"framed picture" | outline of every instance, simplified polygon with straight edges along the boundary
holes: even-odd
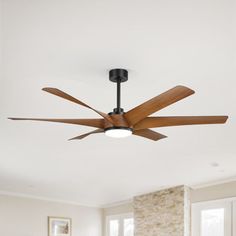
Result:
[[[50,217],[52,216],[48,217],[48,236],[71,236],[71,220],[70,218],[54,217]]]

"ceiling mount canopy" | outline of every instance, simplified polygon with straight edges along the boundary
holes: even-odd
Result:
[[[229,116],[192,116],[158,117],[149,116],[154,113],[195,93],[194,91],[184,86],[179,85],[157,96],[126,112],[121,107],[121,83],[128,81],[128,71],[124,69],[113,69],[109,71],[109,80],[117,84],[117,104],[113,111],[107,114],[97,110],[85,103],[60,90],[56,88],[43,88],[42,90],[90,109],[99,114],[102,118],[94,119],[73,119],[29,118],[8,118],[12,120],[20,120],[43,121],[88,126],[98,128],[93,131],[75,137],[69,140],[75,140],[82,139],[92,134],[103,133],[110,137],[120,138],[130,136],[131,134],[149,139],[155,141],[166,138],[166,136],[152,130],[149,128],[154,128],[172,126],[190,125],[211,124],[221,124],[225,123]]]

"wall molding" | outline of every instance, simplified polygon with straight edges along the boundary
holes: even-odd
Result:
[[[192,185],[189,186],[193,189],[199,189],[203,188],[210,187],[218,185],[225,184],[236,181],[236,176],[228,178],[212,181],[210,181],[203,183]]]
[[[0,196],[7,196],[14,197],[25,198],[35,200],[45,201],[64,204],[74,205],[82,207],[98,208],[102,208],[102,207],[98,205],[94,205],[85,203],[81,203],[73,201],[59,200],[61,199],[54,198],[50,198],[41,196],[37,196],[28,194],[20,193],[5,191],[0,191]]]

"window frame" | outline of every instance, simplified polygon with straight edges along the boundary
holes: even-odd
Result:
[[[231,235],[236,236],[236,198],[234,198],[234,200],[232,202],[232,223],[233,221],[232,225],[233,223],[232,227],[233,233],[232,231],[233,234]]]
[[[192,231],[191,235],[194,236],[201,236],[201,211],[204,210],[216,209],[223,208],[225,209],[224,226],[224,236],[232,236],[233,234],[232,233],[234,232],[234,236],[236,236],[236,226],[234,222],[233,221],[233,202],[235,202],[234,206],[235,205],[236,205],[236,198],[231,198],[227,199],[223,199],[210,201],[206,201],[202,202],[192,203],[191,210],[191,225]],[[233,223],[235,226],[235,230],[233,230]],[[236,213],[236,206],[235,207],[235,215]]]
[[[124,219],[133,218],[134,218],[134,214],[131,212],[128,213],[120,214],[106,216],[106,236],[110,236],[109,234],[110,230],[110,226],[109,222],[112,220],[118,220],[119,224],[118,236],[124,236],[124,229],[123,225],[124,223]]]

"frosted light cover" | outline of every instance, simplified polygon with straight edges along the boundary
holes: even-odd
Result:
[[[114,128],[115,129],[110,129],[105,131],[105,134],[110,137],[117,138],[122,138],[130,136],[132,133],[132,131],[128,129],[121,129],[123,128],[118,129]]]

